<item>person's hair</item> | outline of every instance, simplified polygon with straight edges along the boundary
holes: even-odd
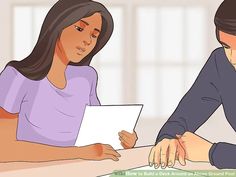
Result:
[[[57,39],[60,37],[62,30],[78,21],[83,18],[88,17],[92,15],[97,12],[101,13],[102,19],[102,28],[96,44],[93,50],[85,57],[78,63],[74,63],[70,62],[69,65],[81,66],[84,65],[89,65],[94,55],[98,52],[103,48],[110,38],[113,31],[114,26],[112,17],[108,10],[100,3],[89,0],[59,0],[50,10],[47,15],[43,23],[38,40],[33,50],[29,56],[20,61],[11,61],[5,66],[11,66],[18,70],[21,74],[28,78],[32,80],[40,80],[46,77],[51,67],[55,49]]]
[[[219,36],[219,31],[221,31],[232,35],[236,35],[236,0],[224,0],[221,4],[217,10],[216,14],[215,15],[214,21],[216,28],[216,33],[217,39],[220,43]]]

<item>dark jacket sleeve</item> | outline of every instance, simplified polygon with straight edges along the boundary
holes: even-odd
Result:
[[[228,143],[222,142],[218,143],[214,143],[209,152],[209,158],[211,165],[212,165],[220,169],[236,169],[236,165],[235,161],[236,157],[236,145]]]
[[[197,78],[192,86],[188,92],[184,96],[179,103],[173,114],[170,117],[161,129],[158,135],[156,141],[156,145],[160,141],[165,138],[175,138],[177,134],[182,135],[185,131],[195,132],[213,113],[217,109],[221,103],[221,99],[220,94],[217,88],[218,78],[217,70],[215,62],[215,56],[214,52],[213,52],[200,72]]]

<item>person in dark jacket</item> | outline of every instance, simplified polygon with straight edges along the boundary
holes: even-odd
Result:
[[[224,142],[212,143],[193,133],[203,124],[204,124],[220,105],[223,105],[226,118],[232,127],[236,132],[236,70],[236,9],[236,0],[224,0],[217,10],[214,21],[216,28],[216,37],[222,47],[215,49],[212,53],[189,91],[186,93],[173,113],[161,129],[157,137],[156,144],[151,150],[149,156],[149,160],[150,166],[154,165],[155,168],[162,167],[162,168],[174,166],[176,160],[180,161],[180,164],[185,165],[185,159],[197,162],[207,162],[219,169],[236,169],[236,145]]]

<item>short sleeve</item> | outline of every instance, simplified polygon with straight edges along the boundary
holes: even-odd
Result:
[[[91,72],[92,80],[91,86],[90,99],[90,105],[97,106],[101,105],[100,104],[100,102],[97,95],[97,83],[98,77],[97,73],[95,69],[91,67],[92,68]]]
[[[19,113],[20,111],[21,104],[23,100],[25,93],[24,85],[23,83],[25,79],[23,75],[22,75],[14,68],[10,66],[7,66],[2,72],[0,75],[0,107],[4,108],[7,111],[11,113]]]

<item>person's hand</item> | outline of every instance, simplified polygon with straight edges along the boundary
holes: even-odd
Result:
[[[149,157],[149,164],[151,167],[153,164],[155,168],[158,168],[160,165],[162,168],[166,168],[166,166],[171,167],[172,167],[175,165],[175,161],[178,160],[180,164],[184,166],[186,164],[185,159],[185,151],[177,139],[168,139],[166,138],[161,141],[155,146],[153,146],[150,152]]]
[[[113,147],[107,144],[103,144],[97,143],[98,144],[86,145],[88,146],[79,147],[79,154],[82,159],[91,160],[98,160],[111,159],[115,161],[116,161],[120,160],[117,158],[120,157],[120,154],[116,151],[113,149]]]
[[[119,137],[119,139],[121,142],[122,147],[125,149],[133,148],[138,138],[136,133],[135,131],[132,133],[130,133],[126,131],[122,130],[122,131],[118,133]]]
[[[191,132],[186,132],[182,135],[176,135],[181,145],[185,150],[186,154],[186,159],[197,162],[209,162],[209,151],[212,145],[212,143],[197,135]]]

